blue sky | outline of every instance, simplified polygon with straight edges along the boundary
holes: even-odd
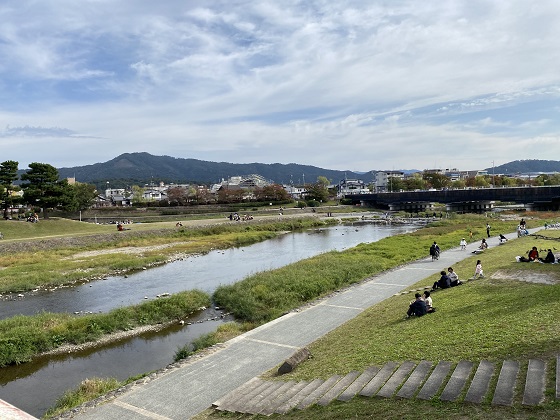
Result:
[[[391,169],[457,168],[462,170],[485,168],[521,159],[560,160],[560,3],[555,0],[524,1],[456,0],[317,1],[165,0],[59,0],[53,1],[3,0],[0,11],[0,161],[16,160],[24,170],[30,162],[49,163],[59,168],[104,162],[126,152],[146,152],[158,155],[238,163],[301,163],[332,169],[361,171]]]

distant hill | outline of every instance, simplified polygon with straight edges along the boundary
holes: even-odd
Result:
[[[560,161],[544,160],[517,160],[499,166],[487,168],[486,169],[489,173],[502,174],[510,175],[531,173],[554,172],[560,172]]]
[[[311,166],[295,164],[264,164],[260,163],[238,164],[223,162],[212,162],[193,159],[186,159],[167,156],[155,156],[145,152],[139,153],[125,153],[107,162],[84,166],[65,168],[58,168],[60,178],[75,177],[77,181],[94,184],[99,188],[103,189],[109,180],[111,187],[120,187],[162,182],[169,183],[200,183],[204,184],[217,183],[232,176],[258,174],[273,182],[287,184],[291,182],[295,184],[316,182],[318,176],[323,176],[337,184],[343,178],[356,179],[361,179],[367,182],[372,180],[371,172],[365,173],[331,170]]]

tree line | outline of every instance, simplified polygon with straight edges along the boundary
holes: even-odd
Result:
[[[387,188],[390,192],[405,190],[403,191],[425,190],[431,188],[437,189],[450,188],[456,189],[467,188],[483,188],[492,186],[497,187],[536,186],[545,186],[560,185],[560,173],[550,174],[541,174],[530,179],[524,178],[509,177],[501,175],[481,175],[453,181],[445,175],[431,172],[419,172],[408,178],[404,179],[396,177],[389,177]]]
[[[95,185],[80,183],[70,184],[67,179],[59,179],[59,174],[57,169],[51,165],[37,162],[29,164],[29,169],[19,177],[18,172],[19,162],[9,160],[0,163],[0,200],[3,210],[3,217],[7,220],[10,216],[10,208],[19,205],[27,205],[33,208],[43,208],[43,217],[48,217],[47,212],[49,208],[60,208],[67,211],[74,211],[85,210],[94,204],[97,194]],[[18,179],[22,181],[19,185],[14,184]],[[23,190],[23,196],[19,192]]]

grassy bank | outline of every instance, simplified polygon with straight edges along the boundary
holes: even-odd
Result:
[[[557,265],[516,262],[515,256],[525,254],[533,245],[539,249],[560,248],[560,231],[541,231],[538,235],[521,238],[490,249],[480,255],[474,255],[455,265],[455,271],[465,280],[473,275],[476,258],[483,261],[486,278],[467,282],[459,287],[438,291],[432,294],[437,311],[422,318],[405,319],[406,310],[413,294],[394,296],[372,307],[319,340],[309,347],[313,356],[291,373],[282,376],[282,380],[309,380],[317,378],[325,379],[335,374],[343,375],[354,370],[362,371],[373,365],[380,366],[389,361],[449,360],[454,363],[462,359],[477,362],[485,359],[500,365],[503,360],[518,360],[524,370],[530,357],[552,362],[560,348],[558,321],[560,314],[560,273]],[[356,398],[347,403],[336,402],[326,407],[315,406],[303,411],[296,410],[281,417],[288,419],[392,418],[405,419],[427,418],[440,419],[458,418],[479,419],[539,419],[560,418],[560,403],[552,401],[555,387],[552,377],[547,382],[547,401],[539,407],[521,407],[521,400],[514,401],[515,407],[495,407],[487,400],[481,405],[442,402],[436,399],[431,401]],[[261,418],[258,416],[243,416],[207,411],[196,418]],[[430,285],[440,276],[435,273],[431,277],[412,286],[411,290]]]
[[[443,250],[458,246],[460,239],[465,237],[469,240],[477,241],[486,236],[485,228],[488,218],[473,216],[467,216],[453,219],[443,219],[413,233],[386,238],[372,244],[362,244],[350,250],[339,252],[330,252],[275,270],[258,273],[232,285],[221,286],[214,292],[214,299],[219,306],[226,308],[235,315],[237,319],[255,323],[264,323],[276,318],[285,312],[340,288],[359,282],[368,277],[397,266],[426,256],[430,245],[435,239]],[[510,232],[515,230],[517,221],[502,221],[490,220],[496,232]]]
[[[44,313],[36,316],[18,316],[0,321],[0,367],[16,363],[23,363],[42,353],[67,345],[75,345],[96,341],[106,335],[121,331],[127,331],[141,326],[161,324],[184,318],[203,307],[210,304],[209,296],[199,291],[188,291],[133,306],[115,309],[105,314],[97,314],[78,316],[63,314]]]
[[[222,327],[216,332],[202,338],[192,346],[187,346],[176,357],[180,359],[199,349],[223,341],[296,307],[302,303],[387,269],[427,255],[428,246],[435,240],[445,249],[457,247],[459,240],[473,232],[473,241],[478,241],[485,236],[486,217],[464,216],[460,218],[438,222],[413,234],[387,238],[374,244],[362,245],[349,251],[330,253],[300,262],[284,268],[253,276],[233,286],[220,289],[220,300],[229,302],[237,317],[251,323],[242,326],[229,324]],[[330,376],[331,372],[345,373],[354,368],[382,362],[391,359],[383,352],[374,353],[377,358],[368,356],[370,344],[383,341],[388,349],[396,343],[407,342],[410,348],[419,348],[428,359],[433,355],[431,344],[414,345],[408,342],[408,333],[399,333],[399,328],[408,325],[420,335],[424,334],[436,341],[454,340],[454,334],[447,336],[444,328],[432,334],[416,322],[425,320],[410,320],[403,324],[403,317],[411,295],[391,299],[370,309],[368,318],[364,313],[365,322],[352,331],[346,331],[343,326],[334,332],[327,346],[332,348],[327,357],[321,357],[325,350],[320,346],[323,340],[319,340],[313,347],[312,354],[321,362],[316,364],[315,359],[300,366],[293,374],[294,379]],[[358,400],[348,404],[337,404],[289,414],[285,417],[302,418],[417,418],[420,410],[428,416],[441,419],[457,415],[464,418],[487,418],[488,407],[468,407],[458,404],[447,404],[443,406],[435,402],[381,401],[371,405],[371,400]],[[387,325],[381,323],[383,318],[392,313],[396,314],[391,320],[399,323],[394,336],[380,340],[380,333]],[[516,221],[490,220],[495,232],[512,232],[517,225]],[[447,292],[433,295],[441,317],[449,307],[442,299]],[[472,261],[457,266],[457,271],[464,277],[472,272]],[[494,269],[491,250],[484,255],[485,269],[489,272]],[[252,417],[215,413],[205,413],[202,417],[248,418]],[[496,260],[511,263],[511,254],[519,251],[513,247],[502,256],[497,256]],[[511,410],[498,408],[490,413],[499,413],[494,418],[511,417]],[[450,351],[469,357],[469,351],[452,347]],[[506,251],[515,241],[495,249]],[[394,360],[400,360],[399,352],[390,353]],[[531,221],[530,226],[540,225],[541,221]],[[347,344],[362,335],[365,339]],[[469,290],[467,286],[452,291]],[[530,270],[531,263],[521,268]],[[229,292],[236,298],[228,299]],[[433,278],[425,282],[432,284]],[[522,242],[521,250],[527,245]],[[475,340],[472,346],[479,346]],[[328,367],[334,361],[333,369]],[[472,335],[477,336],[476,328]]]
[[[315,226],[323,226],[330,222],[311,217],[245,223],[227,223],[210,226],[182,227],[162,227],[142,232],[125,232],[81,237],[83,224],[70,221],[43,221],[37,224],[22,222],[10,222],[15,224],[44,226],[43,235],[59,229],[67,231],[67,239],[50,242],[47,235],[30,243],[18,252],[0,252],[0,293],[27,291],[37,288],[47,288],[89,279],[97,279],[113,274],[121,274],[163,264],[169,261],[190,254],[205,253],[211,250],[246,245],[272,238],[284,232]],[[29,252],[29,247],[38,247]]]

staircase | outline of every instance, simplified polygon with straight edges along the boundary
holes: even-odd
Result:
[[[485,360],[481,361],[476,368],[474,363],[463,360],[456,364],[446,361],[441,361],[436,364],[424,360],[417,364],[406,360],[401,364],[390,362],[381,367],[370,367],[363,372],[353,371],[344,376],[335,375],[325,380],[317,379],[310,381],[270,381],[254,378],[214,403],[213,407],[218,410],[232,412],[263,415],[284,414],[293,409],[304,409],[314,404],[325,406],[335,400],[346,402],[357,396],[368,397],[396,398],[429,400],[435,398],[444,401],[465,402],[479,404],[488,402],[494,405],[513,406],[516,397],[522,397],[521,405],[534,406],[544,403],[547,378],[547,364],[542,360],[530,359],[526,368],[522,369],[518,361],[505,360],[500,366]],[[560,353],[555,360],[555,385],[554,399],[560,400]]]

